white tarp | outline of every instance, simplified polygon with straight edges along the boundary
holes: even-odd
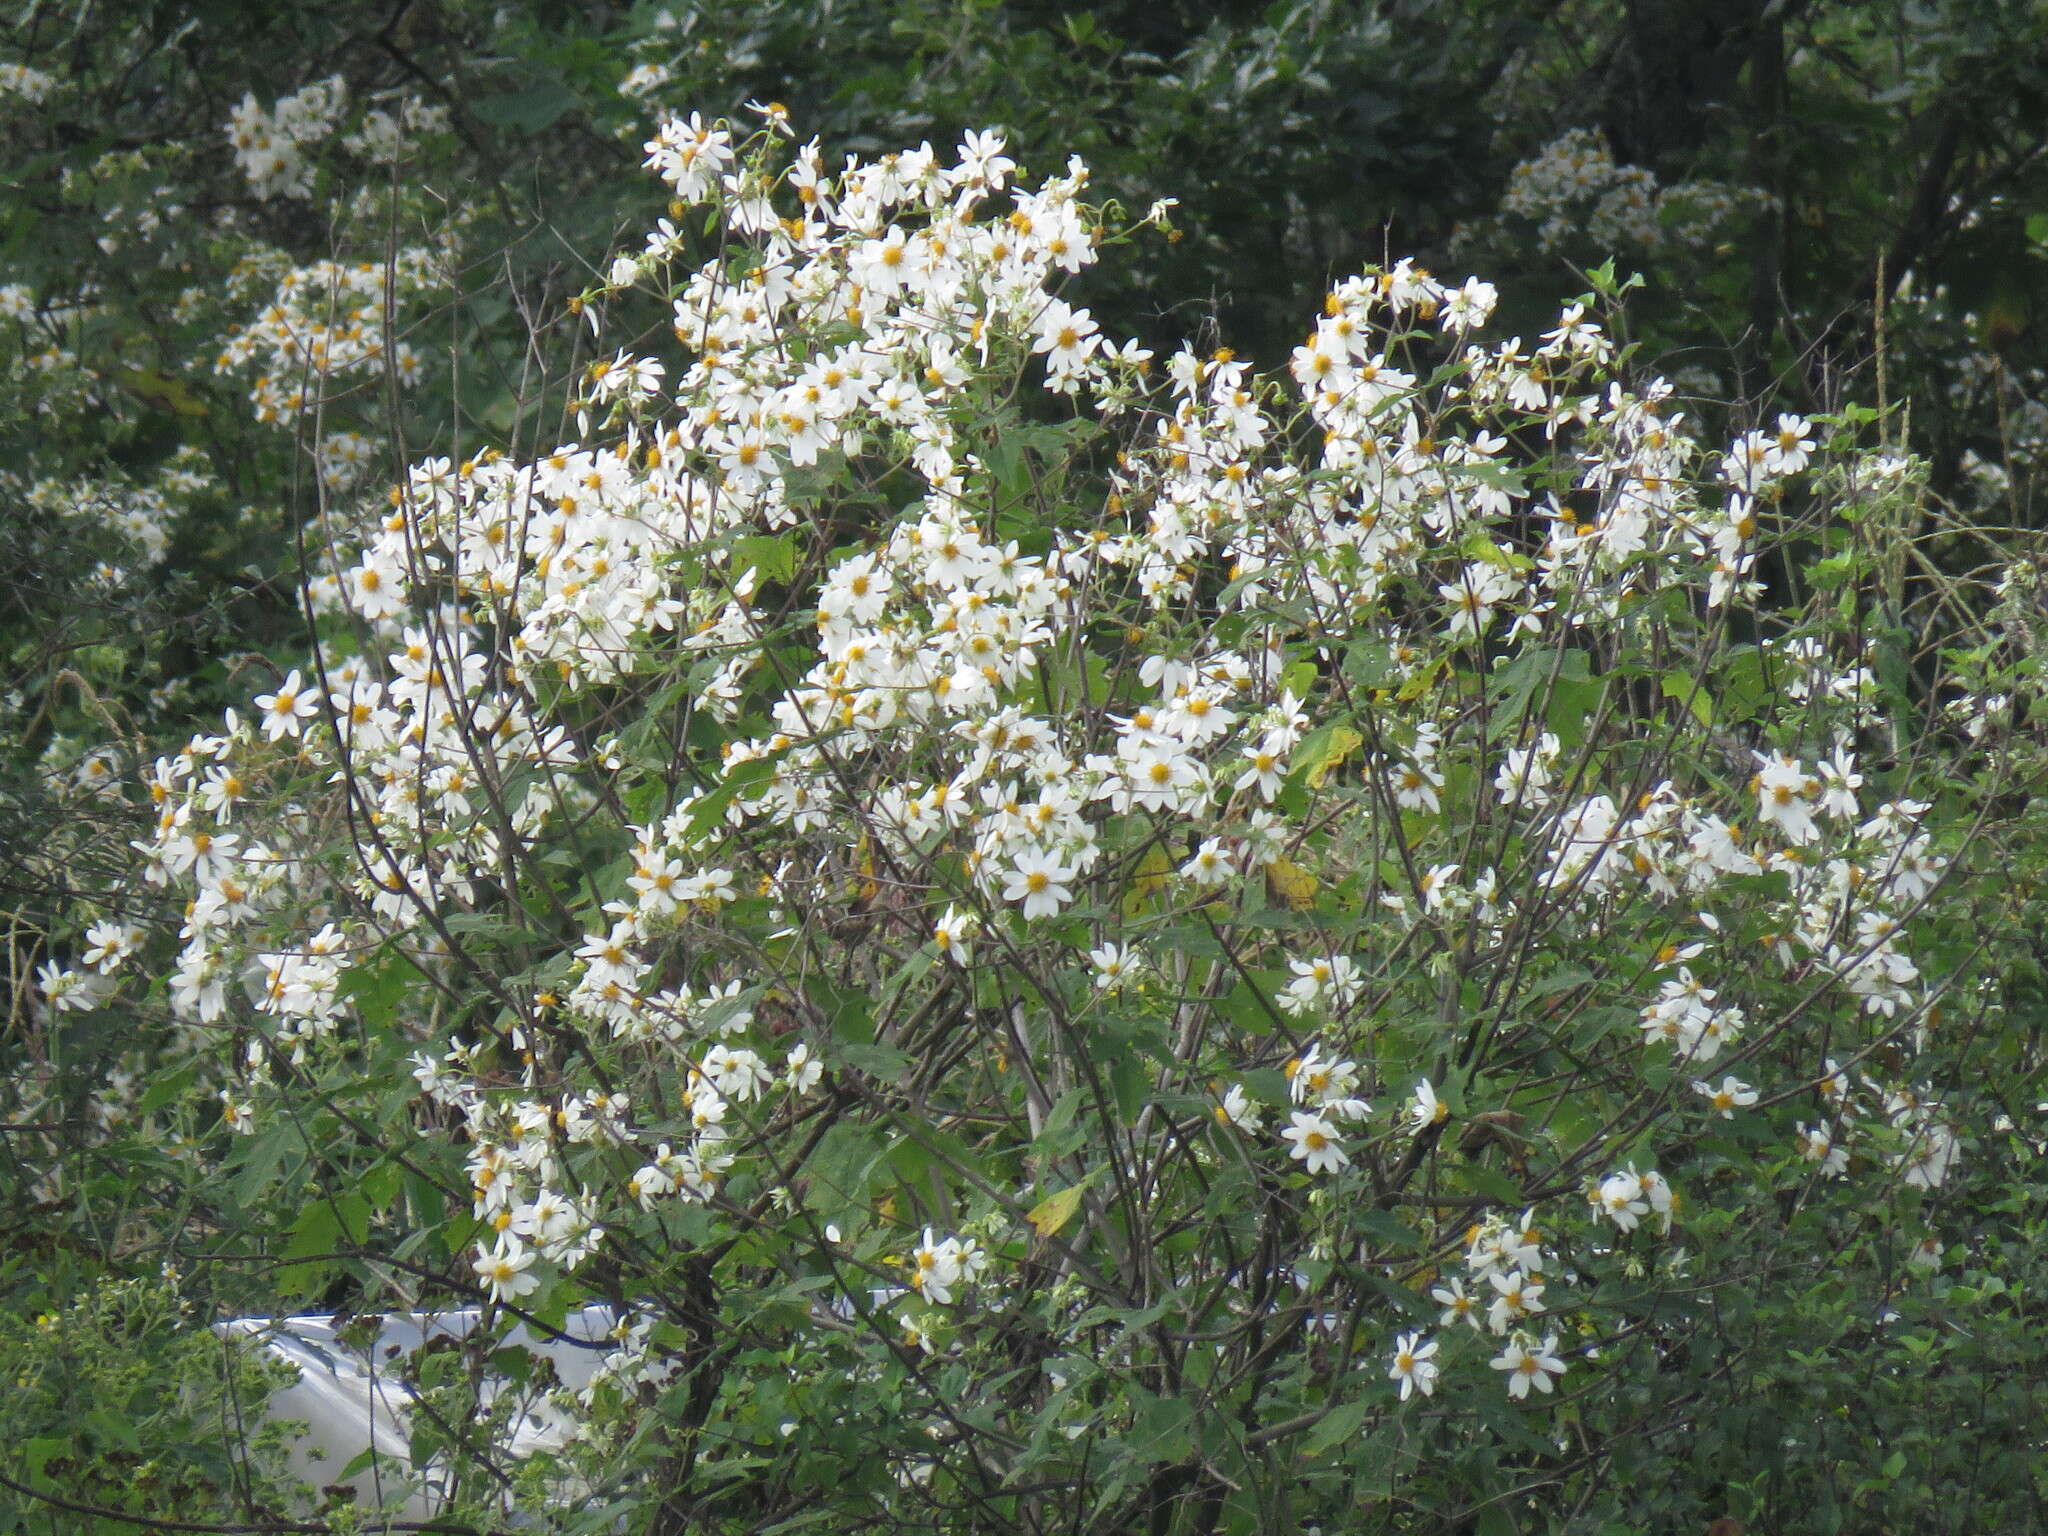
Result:
[[[478,1308],[425,1313],[401,1313],[354,1319],[348,1331],[357,1333],[366,1320],[379,1326],[374,1342],[366,1350],[342,1341],[331,1318],[321,1315],[236,1319],[216,1325],[222,1333],[245,1337],[298,1370],[298,1380],[273,1394],[266,1412],[272,1420],[303,1420],[308,1427],[292,1451],[292,1471],[315,1488],[344,1482],[356,1487],[358,1502],[406,1518],[427,1518],[441,1511],[436,1467],[414,1468],[409,1456],[408,1414],[414,1398],[404,1381],[403,1362],[432,1337],[463,1338],[478,1324]],[[498,1347],[520,1345],[551,1361],[562,1386],[573,1393],[587,1387],[610,1346],[618,1314],[599,1304],[568,1315],[560,1338],[538,1339],[521,1324]],[[558,1411],[534,1394],[522,1399],[503,1447],[514,1456],[561,1445],[571,1425]],[[345,1475],[346,1469],[372,1448],[377,1454],[367,1468]]]

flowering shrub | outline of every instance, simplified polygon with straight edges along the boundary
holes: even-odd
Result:
[[[1619,164],[1598,132],[1575,127],[1512,168],[1500,210],[1503,220],[1532,230],[1536,243],[1547,252],[1587,245],[1599,252],[1694,251],[1727,234],[1745,209],[1770,202],[1769,193],[1700,179],[1665,187],[1644,167]]]
[[[2017,760],[2009,750],[2024,604],[1984,605],[1974,653],[1919,654],[1875,558],[1917,495],[1912,461],[1856,447],[1855,422],[1792,417],[1711,445],[1615,340],[1611,275],[1533,339],[1493,332],[1494,289],[1399,263],[1339,282],[1284,374],[1109,338],[1062,285],[1155,224],[1088,203],[1086,167],[1028,181],[993,134],[835,166],[769,106],[759,132],[675,118],[645,148],[676,206],[577,306],[594,331],[654,303],[678,349],[619,344],[582,376],[574,439],[541,456],[429,457],[355,516],[329,512],[312,648],[240,713],[151,766],[135,887],[41,983],[54,1012],[163,1008],[222,1124],[179,1150],[287,1215],[272,1255],[303,1295],[463,1297],[543,1328],[593,1299],[635,1318],[575,1408],[578,1439],[514,1471],[473,1408],[484,1368],[420,1359],[415,1459],[440,1458],[458,1512],[634,1509],[663,1528],[758,1529],[820,1511],[893,1529],[1203,1529],[1516,1517],[1546,1488],[1601,1489],[1624,1437],[1681,1435],[1728,1361],[1710,1327],[1723,1295],[1779,1262],[1765,1211],[1818,1205],[1915,1223],[1989,1127],[1948,1043],[1994,1016],[1951,873]],[[296,345],[265,320],[250,347]]]

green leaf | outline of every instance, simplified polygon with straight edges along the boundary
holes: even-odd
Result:
[[[1384,687],[1397,675],[1393,658],[1387,644],[1372,642],[1360,642],[1349,647],[1344,654],[1343,669],[1346,678],[1359,687],[1371,689]]]
[[[1072,1123],[1084,1097],[1084,1089],[1077,1087],[1068,1090],[1056,1101],[1048,1114],[1036,1140],[1041,1144],[1049,1144],[1055,1141]]]
[[[485,123],[525,133],[537,133],[551,125],[579,105],[577,95],[560,81],[544,83],[524,90],[480,98],[471,104],[471,112]]]
[[[1302,1446],[1302,1455],[1311,1457],[1320,1456],[1353,1437],[1364,1423],[1371,1405],[1366,1399],[1334,1406],[1309,1432]]]
[[[330,1202],[320,1199],[312,1202],[303,1210],[280,1257],[289,1267],[282,1271],[278,1280],[279,1289],[286,1294],[307,1295],[318,1289],[324,1282],[332,1267],[324,1260],[337,1249],[341,1228],[340,1220]]]
[[[389,1208],[398,1193],[403,1171],[398,1163],[386,1161],[369,1170],[358,1179],[357,1188],[370,1210],[383,1210]]]
[[[171,1103],[179,1097],[190,1087],[196,1071],[194,1067],[189,1066],[164,1074],[153,1081],[137,1101],[137,1114],[146,1115]]]
[[[695,843],[715,824],[722,821],[727,808],[743,790],[763,781],[773,774],[774,757],[751,758],[730,768],[720,783],[694,802],[681,839],[686,843]]]
[[[1172,1464],[1184,1460],[1193,1448],[1189,1430],[1194,1410],[1191,1404],[1177,1397],[1155,1397],[1134,1387],[1132,1395],[1145,1399],[1137,1408],[1125,1447],[1134,1458],[1149,1464]]]
[[[1520,1206],[1524,1200],[1523,1189],[1513,1180],[1496,1170],[1475,1166],[1467,1166],[1459,1171],[1467,1186],[1475,1193],[1496,1201],[1505,1206]]]
[[[855,1042],[843,1042],[839,1049],[840,1058],[848,1065],[877,1079],[893,1081],[902,1077],[909,1069],[913,1059],[903,1051],[882,1044]]]
[[[1533,563],[1527,556],[1498,545],[1484,530],[1475,530],[1460,544],[1460,552],[1470,561],[1486,564],[1511,571],[1525,571],[1533,567]]]
[[[142,1453],[142,1444],[135,1426],[125,1412],[97,1409],[84,1412],[82,1421],[102,1445],[138,1455]]]
[[[1155,842],[1146,849],[1121,900],[1121,909],[1125,917],[1134,918],[1143,915],[1149,909],[1151,896],[1166,885],[1174,867],[1163,845]]]
[[[45,1491],[55,1491],[55,1481],[47,1476],[45,1469],[50,1461],[67,1457],[70,1449],[68,1442],[60,1437],[34,1437],[26,1442],[22,1452],[29,1481],[32,1485]]]
[[[796,570],[797,552],[794,538],[790,535],[768,536],[745,536],[735,541],[732,554],[732,566],[736,576],[751,567],[760,581],[786,582],[792,579]]]
[[[1712,701],[1702,681],[1685,673],[1673,672],[1664,675],[1661,682],[1662,693],[1665,697],[1676,700],[1684,705],[1703,728],[1711,728],[1713,721]]]
[[[288,1124],[275,1124],[246,1140],[238,1162],[241,1172],[233,1187],[233,1196],[237,1203],[244,1206],[251,1204],[277,1174],[296,1138],[296,1129]]]

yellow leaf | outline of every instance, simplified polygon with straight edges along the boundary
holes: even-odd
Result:
[[[1307,759],[1304,782],[1312,789],[1321,789],[1329,771],[1340,764],[1363,743],[1364,739],[1357,731],[1345,726],[1338,726],[1331,730]]]
[[[1400,702],[1410,702],[1420,697],[1432,687],[1447,664],[1447,656],[1439,655],[1404,682],[1397,692],[1396,697]]]
[[[148,405],[180,416],[199,417],[207,414],[207,406],[192,393],[182,381],[151,371],[128,368],[118,368],[111,371],[116,384]]]
[[[1085,1181],[1060,1190],[1041,1201],[1027,1214],[1027,1218],[1040,1237],[1053,1237],[1072,1219],[1078,1208],[1086,1185]]]
[[[1155,842],[1143,855],[1122,900],[1122,912],[1127,917],[1137,917],[1144,911],[1151,894],[1165,886],[1172,869],[1171,862],[1162,846]]]
[[[875,878],[875,867],[870,840],[864,831],[857,845],[857,860],[860,873],[864,877],[860,885],[858,898],[862,903],[872,902],[879,893],[879,885]]]
[[[1265,867],[1268,891],[1272,899],[1291,910],[1300,911],[1312,905],[1318,885],[1316,877],[1289,859],[1275,859]]]

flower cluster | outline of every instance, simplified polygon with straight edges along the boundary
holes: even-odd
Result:
[[[1701,179],[1665,186],[1647,168],[1618,164],[1604,138],[1594,130],[1574,127],[1513,168],[1501,212],[1534,223],[1541,247],[1548,252],[1589,242],[1600,250],[1649,250],[1694,248],[1712,240],[1738,215],[1769,199],[1762,191]]]
[[[338,75],[309,85],[280,99],[267,109],[249,92],[234,110],[226,130],[237,164],[259,198],[310,198],[314,166],[307,151],[332,133],[347,106],[347,89]]]
[[[433,251],[409,246],[396,252],[390,265],[325,261],[283,272],[271,298],[252,321],[229,334],[214,363],[217,374],[257,368],[249,399],[259,422],[290,424],[326,405],[361,377],[390,374],[403,386],[419,381],[423,360],[410,343],[393,338],[394,315],[387,313],[387,296],[409,297],[431,283],[438,268]],[[360,450],[352,452],[330,440],[320,449],[324,467],[337,468],[346,479],[359,467]]]
[[[1566,1367],[1551,1287],[1589,1288],[1643,1220],[1675,1221],[1674,1188],[1612,1129],[1673,1098],[1693,1129],[1748,1108],[1779,1148],[1838,1160],[1853,1118],[1846,1086],[1796,1135],[1763,1106],[1809,1091],[1830,1048],[1875,1071],[1923,1029],[1936,997],[1913,926],[1946,874],[1921,802],[1878,787],[1870,655],[1827,623],[1767,614],[1756,566],[1780,507],[1808,495],[1828,451],[1801,417],[1712,446],[1663,379],[1630,377],[1593,294],[1533,339],[1493,334],[1494,289],[1401,262],[1339,282],[1281,377],[1188,346],[1159,361],[1059,294],[1118,231],[1085,202],[1086,166],[1031,183],[994,133],[836,166],[767,109],[762,131],[669,118],[644,149],[678,203],[576,308],[602,341],[608,315],[657,313],[674,349],[607,345],[576,383],[574,438],[536,456],[428,457],[356,513],[309,588],[321,642],[223,725],[149,767],[141,884],[168,897],[176,946],[118,925],[44,980],[53,1006],[89,1008],[154,969],[188,1027],[236,1035],[242,1074],[221,1101],[233,1130],[255,1132],[293,1074],[348,1071],[357,1038],[402,1034],[416,1091],[405,1135],[460,1144],[472,1285],[492,1302],[534,1308],[602,1252],[656,1290],[666,1255],[746,1239],[747,1266],[841,1294],[885,1276],[934,1309],[1014,1285],[1062,1351],[1184,1286],[1192,1331],[1240,1351],[1279,1304],[1246,1295],[1247,1254],[1299,1284],[1302,1317],[1324,1318],[1331,1286],[1396,1272],[1397,1202],[1433,1223],[1397,1272],[1431,1275],[1467,1220],[1463,1274],[1435,1287],[1443,1325],[1485,1335],[1511,1397],[1549,1394]],[[230,342],[222,367],[259,366],[258,413],[293,421],[335,381],[417,366],[388,336],[391,272],[327,264],[279,274],[275,303]],[[1909,1184],[1939,1183],[1960,1145],[1941,1106],[1867,1075],[1871,1144]],[[1447,1361],[1416,1332],[1392,1338],[1399,1395],[1431,1394]],[[337,489],[368,473],[369,444],[337,432],[321,449]],[[952,1350],[929,1310],[903,1319],[917,1355]],[[663,1335],[645,1333],[622,1380],[656,1380]],[[1020,1193],[1056,1167],[1063,1192],[1027,1216]],[[1591,1211],[1537,1206],[1632,1158],[1588,1187]],[[406,252],[398,291],[430,281],[429,253]],[[857,1240],[774,1246],[834,1220]],[[958,1308],[970,1362],[983,1306]]]

